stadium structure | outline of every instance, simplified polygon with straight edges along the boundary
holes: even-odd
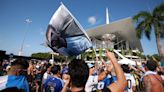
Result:
[[[98,50],[101,49],[105,49],[107,48],[114,49],[121,53],[122,50],[124,50],[125,54],[124,56],[127,58],[135,60],[138,60],[139,58],[136,54],[136,52],[143,52],[143,50],[140,41],[137,37],[136,35],[136,31],[134,26],[133,19],[130,17],[126,18],[116,21],[109,23],[109,19],[108,8],[106,8],[106,24],[98,26],[94,28],[89,29],[86,31],[91,40],[94,47],[97,53],[96,54],[98,57]],[[128,54],[128,51],[131,50],[131,54]],[[87,50],[87,52],[90,52],[92,50]]]

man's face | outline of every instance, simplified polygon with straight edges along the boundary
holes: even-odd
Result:
[[[53,66],[51,66],[46,69],[48,70],[46,71],[51,72],[51,67]]]
[[[62,78],[65,84],[69,84],[70,80],[70,76],[68,74],[64,74],[63,73]]]
[[[69,75],[67,74],[63,74],[62,77],[63,80],[68,80],[69,79]]]

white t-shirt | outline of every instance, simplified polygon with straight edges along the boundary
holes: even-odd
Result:
[[[127,92],[133,92],[132,89],[133,86],[136,86],[136,83],[134,78],[132,74],[126,73],[123,74],[125,75],[127,82],[128,80],[128,88]]]
[[[44,81],[47,80],[50,76],[54,76],[53,75],[51,72],[49,73],[46,71],[43,76],[42,83],[46,82]]]
[[[98,75],[95,76],[91,75],[91,77],[90,75],[85,86],[85,92],[91,92],[95,90],[97,90],[98,79]]]

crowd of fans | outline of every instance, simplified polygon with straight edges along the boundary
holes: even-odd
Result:
[[[105,62],[102,58],[96,58],[96,59],[95,63],[85,63],[85,61],[79,59],[75,59],[71,60],[69,64],[51,64],[47,61],[43,61],[29,60],[29,61],[22,59],[17,59],[12,61],[6,60],[1,60],[0,63],[0,91],[3,92],[164,92],[164,74],[163,76],[164,71],[163,69],[157,62],[150,60],[143,62],[141,66],[135,65],[137,66],[126,65],[128,64],[121,64],[123,65],[118,64],[114,54],[111,52],[107,51],[106,55],[109,61]],[[98,62],[101,61],[101,63]]]

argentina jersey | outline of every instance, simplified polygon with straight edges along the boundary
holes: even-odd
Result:
[[[64,84],[63,80],[57,77],[52,77],[52,76],[46,80],[44,84],[44,88],[45,92],[61,92],[62,88],[63,88]]]

